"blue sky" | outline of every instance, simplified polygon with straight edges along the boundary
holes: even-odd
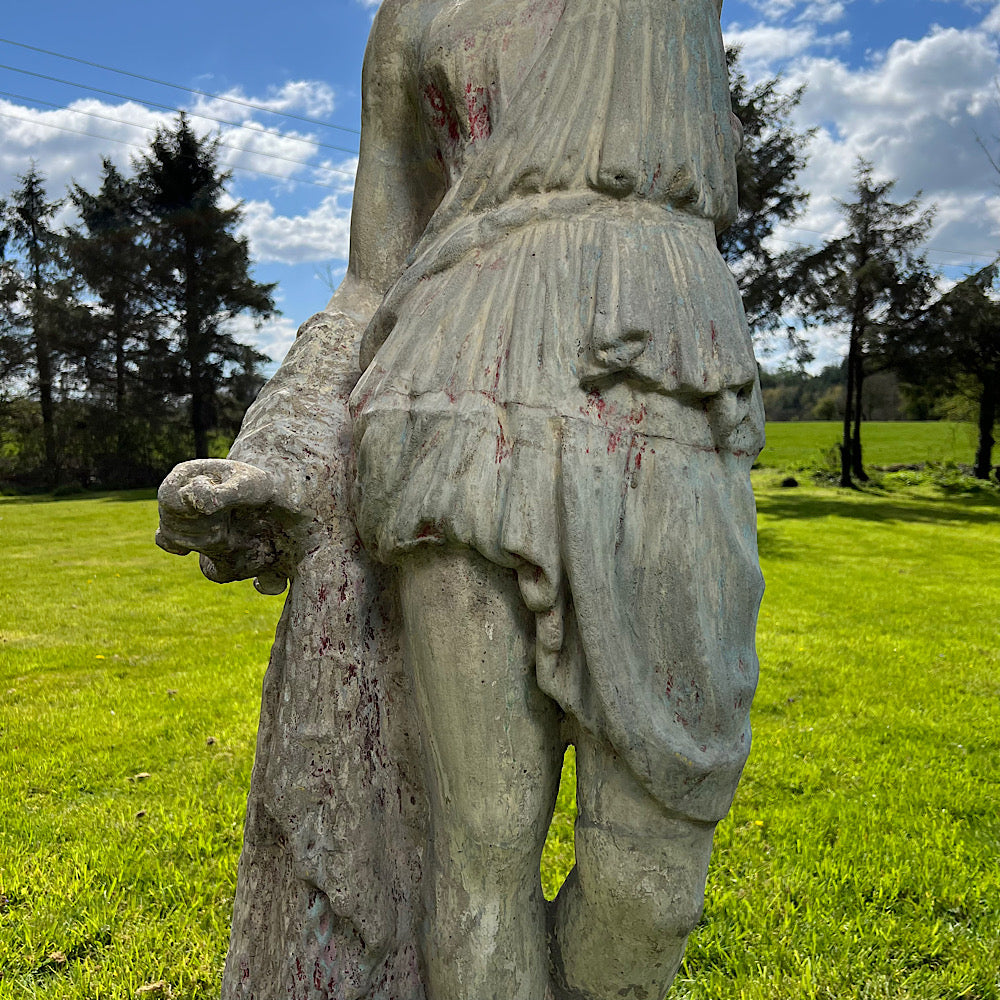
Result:
[[[360,65],[374,6],[361,0],[294,0],[284,3],[176,0],[168,5],[107,0],[89,4],[38,1],[6,5],[0,41],[0,196],[10,190],[33,159],[49,179],[50,196],[62,195],[71,179],[95,188],[103,155],[125,167],[171,113],[152,104],[189,110],[194,126],[221,135],[223,163],[233,170],[232,194],[246,203],[245,225],[261,280],[278,281],[282,316],[256,331],[247,323],[241,333],[280,360],[300,322],[322,307],[343,270],[358,136]],[[953,278],[1000,250],[1000,180],[977,143],[977,135],[1000,159],[1000,0],[725,0],[723,22],[726,39],[742,45],[744,68],[754,80],[781,73],[788,86],[807,86],[796,120],[800,128],[819,126],[801,184],[813,194],[806,215],[778,235],[778,241],[812,243],[838,231],[837,199],[848,195],[855,158],[865,154],[883,175],[896,178],[901,201],[919,191],[938,206],[938,222],[929,242],[931,260]],[[36,51],[37,48],[272,109],[269,113]],[[822,360],[834,359],[840,345],[832,331],[820,342]],[[198,114],[244,126],[221,125]]]

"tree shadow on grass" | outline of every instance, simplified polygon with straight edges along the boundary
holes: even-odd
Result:
[[[759,555],[762,559],[771,560],[803,559],[805,555],[802,544],[790,539],[780,531],[779,526],[766,523],[757,525],[757,546]]]
[[[757,514],[780,519],[853,518],[877,523],[978,524],[995,524],[1000,522],[1000,498],[987,494],[961,495],[942,497],[898,496],[870,493],[853,493],[840,489],[827,496],[818,496],[814,493],[790,490],[782,494],[762,493],[757,496]]]
[[[138,489],[109,491],[76,491],[57,494],[47,493],[8,495],[0,495],[0,504],[20,505],[38,503],[57,503],[69,501],[73,502],[87,500],[105,502],[124,502],[156,500],[157,492],[156,486]]]

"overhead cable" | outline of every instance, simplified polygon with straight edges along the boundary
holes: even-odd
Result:
[[[265,106],[231,97],[211,93],[109,66],[78,57],[65,54],[5,38],[0,38],[0,42],[14,46],[86,65],[106,71],[216,100],[220,100],[257,110],[321,126],[359,135],[359,130],[309,117],[272,109]]]
[[[52,82],[100,94],[133,103],[209,121],[228,126],[286,138],[293,138],[297,141],[334,150],[356,156],[358,151],[302,137],[287,136],[279,130],[269,129],[262,126],[253,126],[221,119],[198,112],[191,111],[103,89],[0,63],[0,68]]]
[[[0,117],[11,119],[32,125],[36,125],[61,131],[125,145],[138,149],[146,148],[137,143],[124,139],[101,135],[48,122],[43,122],[0,111]],[[303,178],[294,178],[284,175],[240,165],[232,165],[231,169],[276,178],[283,181],[308,184],[335,191],[339,190],[332,185]],[[331,168],[311,168],[315,169],[333,169]]]
[[[155,132],[158,127],[75,108],[69,108],[56,103],[0,90],[0,95],[20,101],[25,101],[88,116],[101,120]],[[274,153],[237,146],[217,140],[216,144],[221,148],[256,156],[261,156],[280,160],[301,166],[344,175],[350,177],[355,176],[352,171],[320,165],[314,165],[304,161]],[[37,122],[42,125],[49,124],[45,122]]]

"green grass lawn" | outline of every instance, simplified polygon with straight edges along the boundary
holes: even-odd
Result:
[[[761,555],[768,585],[758,634],[763,676],[754,711],[755,747],[732,812],[718,830],[705,912],[671,996],[702,1000],[800,1000],[806,998],[989,1000],[1000,998],[1000,573],[1000,501],[994,492],[947,494],[926,485],[856,493],[823,487],[779,488],[776,459],[757,476]],[[175,999],[215,997],[226,941],[263,669],[281,599],[260,597],[248,584],[217,588],[201,579],[194,560],[169,557],[152,546],[156,509],[148,493],[53,502],[0,499],[0,998],[133,998],[141,986],[163,980]],[[550,893],[571,861],[571,797],[564,794],[545,865]],[[920,461],[916,448],[950,447],[924,425],[903,424],[884,462]],[[832,425],[769,425],[772,445],[788,450],[780,468],[798,468],[786,432]]]
[[[862,425],[862,443],[865,462],[877,465],[954,462],[971,465],[975,454],[976,438],[974,425],[952,422],[869,422]],[[819,421],[771,422],[767,424],[767,443],[758,461],[758,467],[793,470],[808,468],[822,462],[827,453],[836,448],[842,436],[842,426],[839,422]]]
[[[200,578],[194,557],[182,560],[162,554],[152,543],[157,511],[151,494],[53,502],[0,500],[0,595],[0,905],[0,997],[132,997],[140,986],[163,979],[172,984],[175,998],[214,995],[227,931],[263,670],[281,601],[259,596],[248,583],[218,588]]]

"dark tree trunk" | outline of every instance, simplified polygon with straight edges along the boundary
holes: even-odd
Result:
[[[54,425],[53,368],[47,333],[39,325],[35,332],[36,362],[38,373],[39,397],[43,428],[43,441],[45,456],[45,481],[47,486],[54,487],[58,479],[58,463]]]
[[[998,399],[998,380],[994,373],[990,373],[991,376],[984,377],[982,384],[982,393],[980,398],[978,428],[978,443],[975,461],[974,475],[980,479],[989,479],[992,462],[992,451],[994,443],[993,430],[996,418]]]
[[[193,433],[195,458],[208,458],[208,435],[210,428],[209,412],[211,391],[204,374],[208,353],[207,346],[202,343],[203,335],[197,285],[197,259],[192,243],[188,239],[185,244],[185,305],[184,326],[191,398],[191,424]]]
[[[114,411],[116,455],[120,463],[130,460],[126,428],[126,380],[127,376],[125,352],[126,337],[125,307],[123,301],[117,300],[113,308],[115,384],[115,407]],[[119,472],[124,468],[119,463]]]
[[[41,265],[37,255],[37,249],[32,249],[32,276],[34,285],[32,299],[34,335],[40,406],[43,426],[43,442],[45,454],[45,483],[51,488],[56,486],[58,481],[58,461],[55,434],[53,388],[54,380],[52,348],[41,289],[42,277]],[[32,226],[33,248],[37,248],[40,239]]]
[[[840,463],[841,467],[840,480],[840,487],[850,488],[854,486],[851,471],[852,439],[851,433],[855,391],[855,355],[858,349],[858,345],[853,334],[849,344],[849,349],[847,365],[847,380],[842,439],[840,447]]]
[[[202,383],[200,375],[194,375],[191,380],[191,417],[194,442],[195,458],[208,458],[208,428],[205,416],[205,402]]]
[[[853,424],[850,453],[852,475],[861,482],[867,482],[869,478],[863,467],[862,456],[861,431],[861,424],[863,413],[864,359],[861,351],[859,348],[855,361],[856,367]]]

